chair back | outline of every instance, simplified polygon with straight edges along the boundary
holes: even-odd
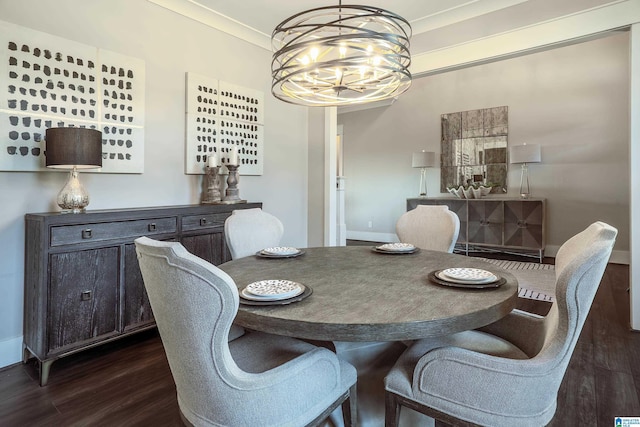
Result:
[[[460,228],[460,221],[457,215],[453,212],[445,205],[418,205],[416,208],[403,214],[398,220],[396,224],[396,232],[400,241],[404,243],[410,243],[422,249],[433,250],[452,253],[458,237]]]
[[[193,413],[218,412],[224,417],[224,413],[229,410],[224,394],[238,387],[240,370],[235,363],[229,351],[228,337],[232,322],[236,315],[239,304],[238,290],[233,281],[226,273],[209,263],[189,253],[180,243],[155,241],[144,236],[135,240],[137,255],[144,282],[173,377],[176,385],[179,404],[183,412]],[[219,390],[218,399],[210,399],[211,390]]]
[[[279,245],[284,232],[284,228],[282,222],[277,217],[265,212],[260,208],[252,208],[250,209],[244,209],[234,210],[230,216],[225,220],[225,237],[232,259],[236,259],[252,255],[262,249]]]
[[[545,320],[546,335],[540,351],[532,360],[552,368],[546,373],[551,382],[546,384],[547,390],[558,390],[576,344],[609,260],[617,234],[617,229],[603,222],[596,222],[565,242],[560,248],[556,256],[556,300]],[[555,394],[547,393],[555,398]]]

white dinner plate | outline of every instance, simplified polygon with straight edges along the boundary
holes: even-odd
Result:
[[[405,243],[389,243],[377,246],[376,249],[380,251],[397,252],[407,252],[415,250],[417,248],[413,244]]]
[[[275,301],[294,297],[304,292],[305,286],[298,283],[287,280],[262,280],[247,285],[241,292],[241,296],[247,299],[259,301]]]
[[[272,247],[266,248],[261,250],[260,253],[264,255],[278,255],[282,256],[289,255],[293,255],[298,253],[301,251],[297,248],[293,247],[283,247],[277,246],[279,247]]]
[[[478,284],[494,282],[498,280],[497,276],[489,271],[477,268],[449,268],[439,272],[437,276],[442,280],[455,281],[459,283],[471,283]]]

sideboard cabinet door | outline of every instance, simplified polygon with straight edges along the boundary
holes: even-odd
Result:
[[[525,201],[505,201],[504,213],[505,219],[504,234],[504,246],[536,249],[545,247],[544,234],[544,214],[545,208],[543,200],[529,200]]]
[[[223,232],[220,229],[220,231],[212,233],[190,236],[186,236],[181,239],[181,242],[186,249],[191,253],[200,257],[215,265],[219,265],[229,260],[230,260]]]
[[[137,255],[134,244],[127,244],[125,247],[124,272],[124,305],[123,320],[125,332],[154,324],[154,319],[149,299],[146,291],[137,259]]]
[[[119,252],[117,246],[99,249],[55,254],[51,255],[50,298],[51,309],[49,322],[48,347],[49,353],[80,342],[89,343],[117,333],[118,262]]]
[[[471,244],[502,245],[503,206],[501,201],[479,200],[468,200],[468,242]]]

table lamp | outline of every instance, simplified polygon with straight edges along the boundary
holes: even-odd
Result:
[[[431,167],[435,167],[436,163],[435,152],[429,152],[422,150],[421,152],[417,152],[413,153],[412,158],[412,168],[421,168],[421,174],[419,192],[420,197],[427,197],[426,180],[426,169]]]
[[[70,127],[50,128],[46,130],[46,149],[45,154],[47,168],[70,170],[68,181],[57,196],[57,204],[66,212],[79,213],[84,211],[89,202],[89,195],[78,179],[78,169],[93,169],[102,167],[102,132],[93,129]]]
[[[527,145],[526,143],[522,145],[510,147],[510,163],[515,164],[522,164],[520,186],[520,194],[521,198],[526,199],[530,197],[530,191],[528,169],[528,163],[537,163],[541,162],[541,152],[540,145],[536,144],[531,144]]]

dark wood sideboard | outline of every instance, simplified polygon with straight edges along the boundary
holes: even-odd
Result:
[[[81,214],[35,213],[26,215],[24,322],[23,362],[27,362],[31,355],[35,356],[39,364],[40,385],[46,385],[51,364],[61,357],[154,327],[155,323],[139,268],[133,240],[141,236],[146,236],[160,240],[180,241],[187,250],[216,265],[231,259],[224,237],[224,222],[233,210],[262,207],[262,203],[244,203],[228,205],[198,205],[90,211]]]
[[[457,214],[460,220],[460,230],[455,251],[467,254],[471,251],[480,250],[496,251],[524,255],[533,255],[542,263],[545,245],[545,221],[546,199],[495,198],[491,197],[479,199],[431,198],[407,198],[407,210],[412,210],[418,205],[447,205],[451,211]]]

